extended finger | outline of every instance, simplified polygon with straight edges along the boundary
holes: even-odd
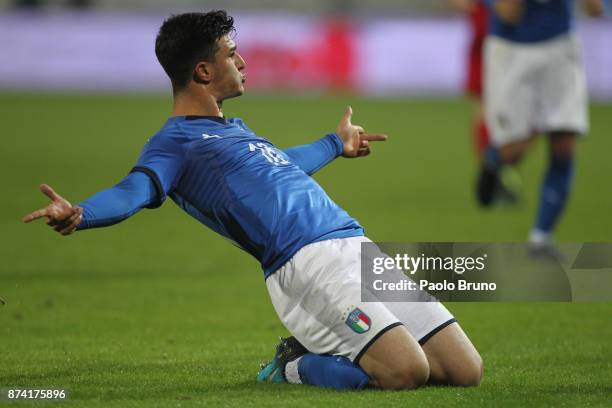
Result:
[[[56,201],[61,199],[61,198],[49,185],[45,184],[41,184],[40,187],[40,191],[53,201]]]
[[[43,208],[45,209],[40,209],[33,212],[27,215],[22,218],[23,222],[28,223],[34,220],[47,216],[47,208]]]
[[[365,133],[360,135],[361,140],[378,141],[383,141],[387,140],[388,136],[386,134],[374,133]]]
[[[343,115],[340,122],[341,125],[350,125],[351,121],[352,113],[352,108],[351,106],[347,106]]]
[[[345,113],[344,114],[343,119],[350,121],[353,113],[352,108],[349,104],[345,109]]]

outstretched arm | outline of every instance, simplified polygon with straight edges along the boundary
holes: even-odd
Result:
[[[309,175],[311,175],[342,154],[343,150],[343,144],[339,137],[335,134],[330,134],[312,143],[304,145],[292,147],[284,150],[284,152],[289,158],[291,162],[297,165]]]
[[[336,133],[330,134],[310,144],[289,148],[284,151],[293,163],[302,168],[307,174],[311,175],[340,155],[349,158],[368,156],[371,152],[370,141],[383,141],[387,139],[387,135],[381,134],[365,133],[364,129],[360,126],[351,124],[352,112],[352,108],[348,106],[336,129]]]
[[[51,187],[45,184],[41,185],[40,190],[53,201],[46,207],[33,212],[24,217],[23,221],[27,223],[42,217],[46,217],[49,226],[62,235],[69,235],[77,229],[83,229],[107,226],[117,223],[136,213],[141,209],[155,202],[159,198],[156,188],[150,177],[140,172],[132,172],[119,183],[113,187],[98,193],[77,205],[73,205],[54,191]]]
[[[157,200],[157,192],[154,184],[151,178],[142,172],[132,172],[119,183],[111,188],[100,192],[78,204],[78,206],[83,208],[83,221],[78,225],[77,230],[108,226],[115,224],[127,218],[153,203]]]

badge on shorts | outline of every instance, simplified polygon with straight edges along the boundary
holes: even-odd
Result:
[[[348,316],[345,322],[352,330],[359,334],[365,333],[370,329],[371,321],[369,317],[363,312],[359,308],[355,308]]]

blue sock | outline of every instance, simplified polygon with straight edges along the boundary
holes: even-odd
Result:
[[[499,170],[502,165],[501,158],[500,158],[498,150],[490,144],[486,148],[484,152],[484,162],[489,169],[495,171]]]
[[[542,232],[551,232],[563,209],[567,201],[571,185],[573,170],[573,158],[560,158],[552,156],[548,169],[541,188],[539,209],[536,221],[535,228]]]
[[[332,388],[338,390],[361,389],[365,387],[369,382],[369,377],[361,368],[344,357],[328,355],[320,355],[308,353],[301,357],[298,363],[298,371],[302,383],[327,388]]]

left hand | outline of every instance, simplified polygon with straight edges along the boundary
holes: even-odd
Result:
[[[348,106],[337,128],[336,132],[342,141],[344,148],[342,156],[349,158],[362,157],[371,154],[370,141],[384,141],[387,139],[387,135],[383,134],[365,133],[364,129],[360,126],[351,124],[352,108]]]

